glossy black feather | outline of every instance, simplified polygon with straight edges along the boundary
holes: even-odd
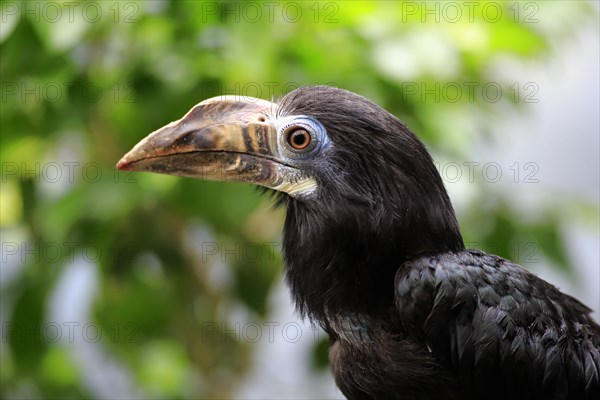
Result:
[[[412,260],[401,267],[396,276],[396,304],[403,331],[417,342],[425,342],[443,365],[456,372],[463,387],[470,389],[476,398],[559,399],[574,399],[597,398],[600,383],[594,366],[599,364],[600,328],[589,316],[589,309],[571,297],[563,294],[551,285],[509,261],[477,251],[461,251],[444,253]]]
[[[393,280],[399,263],[411,256],[445,250],[460,250],[464,247],[451,204],[432,160],[422,143],[401,121],[365,98],[344,90],[321,86],[296,89],[279,102],[279,115],[306,115],[317,119],[325,126],[332,145],[326,154],[315,159],[307,168],[318,182],[317,197],[300,201],[287,197],[287,211],[284,229],[284,254],[286,258],[286,277],[299,311],[319,321],[326,321],[326,309],[330,314],[345,311],[376,313],[381,305],[393,303]]]
[[[294,90],[279,102],[279,115],[306,115],[317,119],[325,126],[332,145],[305,168],[318,182],[317,194],[309,198],[295,199],[282,195],[281,200],[288,208],[284,231],[284,247],[286,278],[299,311],[329,332],[332,344],[330,358],[336,382],[348,399],[591,399],[600,394],[600,327],[592,320],[586,307],[520,267],[500,258],[475,251],[465,251],[455,215],[441,179],[425,147],[403,123],[367,99],[347,91],[326,87],[310,87]]]

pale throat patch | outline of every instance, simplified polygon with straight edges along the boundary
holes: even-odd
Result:
[[[312,195],[316,191],[317,187],[317,183],[314,178],[307,177],[296,182],[290,182],[284,181],[277,186],[272,188],[286,193],[295,198],[305,197]]]

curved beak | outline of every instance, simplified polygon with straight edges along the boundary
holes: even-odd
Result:
[[[277,140],[277,129],[272,119],[276,115],[277,105],[267,101],[249,97],[229,96],[220,96],[203,101],[191,109],[184,117],[165,126],[152,133],[141,141],[117,163],[117,168],[123,170],[152,172],[191,177],[207,180],[248,182],[285,192],[293,196],[307,193],[315,185],[313,179],[302,176],[301,171],[286,163],[280,157]]]

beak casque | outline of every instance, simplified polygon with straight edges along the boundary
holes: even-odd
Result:
[[[184,117],[165,126],[152,133],[142,140],[116,164],[119,170],[143,171],[191,177],[206,180],[248,182],[285,192],[295,197],[311,192],[316,185],[312,178],[304,177],[301,171],[282,160],[279,150],[277,128],[272,119],[277,115],[277,105],[267,101],[250,97],[230,96],[220,96],[203,101],[191,109]]]

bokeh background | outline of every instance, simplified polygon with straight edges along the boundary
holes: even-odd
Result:
[[[0,6],[1,142],[0,397],[7,399],[62,398],[220,398],[342,398],[328,372],[326,335],[295,315],[282,280],[281,231],[285,210],[274,209],[270,200],[248,185],[200,182],[176,177],[116,172],[114,163],[149,132],[180,117],[202,99],[226,93],[273,99],[307,84],[329,84],[364,94],[406,122],[430,148],[455,205],[467,245],[508,257],[584,301],[599,316],[599,83],[598,2],[413,2],[309,1],[301,2],[117,1],[3,2]]]

